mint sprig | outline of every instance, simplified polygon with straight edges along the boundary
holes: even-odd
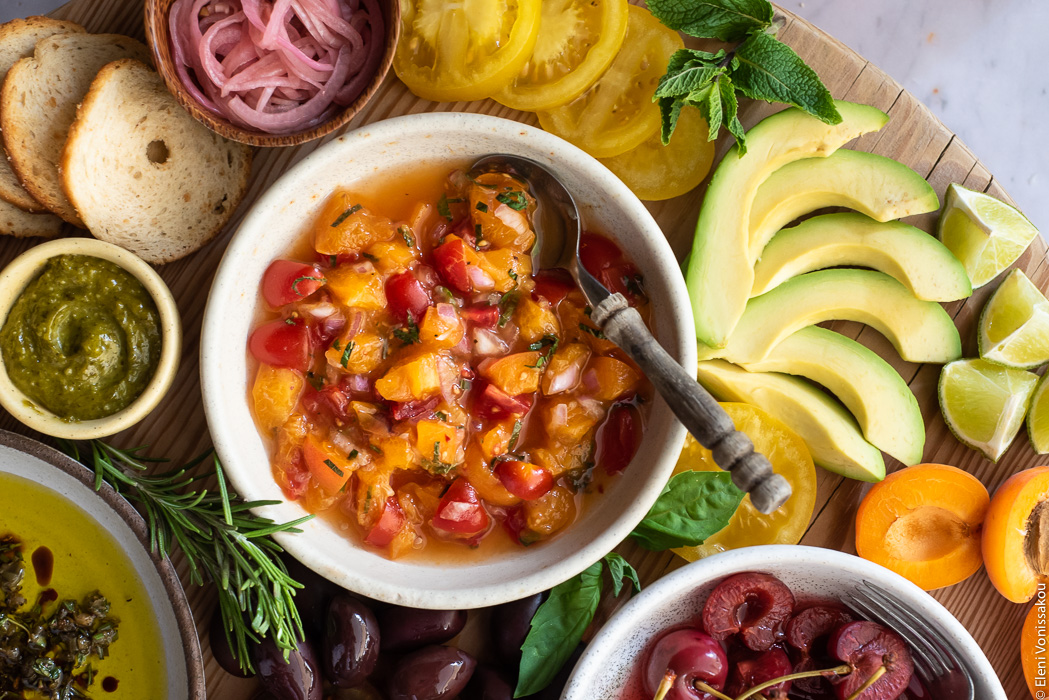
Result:
[[[699,38],[709,38],[736,43],[734,49],[713,53],[692,49],[679,50],[673,54],[653,98],[660,108],[662,120],[661,142],[668,144],[676,126],[682,107],[697,107],[710,126],[708,140],[714,140],[723,126],[736,139],[739,157],[746,153],[745,132],[738,118],[738,93],[750,98],[790,104],[832,125],[842,121],[832,97],[815,72],[789,47],[774,37],[773,6],[766,0],[649,0],[648,6],[653,15],[669,27]]]

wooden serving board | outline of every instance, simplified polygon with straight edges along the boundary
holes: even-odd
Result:
[[[954,182],[1010,200],[979,160],[916,99],[891,78],[838,41],[788,12],[780,11],[787,21],[779,36],[815,68],[836,98],[869,104],[889,112],[892,121],[882,131],[864,136],[850,147],[895,158],[927,177],[942,199],[948,183]],[[200,397],[198,350],[202,317],[211,280],[229,239],[245,211],[265,189],[289,167],[338,134],[297,148],[262,150],[256,154],[249,193],[226,231],[202,251],[160,269],[179,303],[185,334],[181,371],[169,395],[148,420],[114,439],[121,446],[149,445],[151,454],[184,461],[211,446]],[[1022,434],[996,465],[954,440],[940,417],[935,393],[940,367],[903,363],[881,335],[859,324],[835,323],[832,327],[862,341],[887,359],[909,382],[925,415],[927,436],[924,460],[955,465],[979,477],[992,493],[1011,474],[1041,462]],[[995,668],[1011,700],[1027,700],[1028,694],[1020,665],[1019,636],[1027,606],[1011,604],[997,594],[982,570],[962,584],[933,593],[971,632]],[[854,512],[867,486],[818,469],[818,497],[814,517],[802,543],[854,552]],[[348,128],[403,114],[430,111],[466,111],[487,113],[537,125],[534,115],[516,112],[491,101],[437,104],[416,98],[391,73],[382,88]],[[185,561],[177,553],[174,558],[196,617],[206,661],[208,697],[226,700],[245,700],[252,695],[256,684],[226,675],[212,659],[205,633],[216,603],[213,590],[189,585]],[[89,31],[125,33],[143,39],[142,0],[74,0],[52,14],[82,23]],[[673,200],[648,205],[680,258],[689,250],[702,192],[696,191]],[[946,305],[960,328],[967,356],[977,356],[975,326],[980,309],[997,283],[978,290],[969,301]],[[646,584],[684,563],[669,553],[655,554],[626,543],[618,548],[637,568]],[[1017,264],[1042,289],[1049,287],[1049,260],[1046,242],[1039,237]],[[747,129],[780,107],[745,101],[739,112]],[[9,239],[0,243],[0,266],[39,241]],[[5,413],[0,413],[0,428],[28,434],[33,433]],[[911,222],[928,231],[934,230],[935,213]],[[243,352],[243,344],[232,338],[229,352]],[[619,601],[607,601],[600,614],[611,613]],[[724,137],[717,146],[721,156],[731,144]],[[890,471],[901,465],[890,461]]]

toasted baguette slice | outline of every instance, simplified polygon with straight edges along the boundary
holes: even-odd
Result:
[[[15,19],[0,25],[0,84],[14,63],[21,59],[32,55],[37,42],[55,35],[84,33],[85,29],[76,23],[56,20],[47,17],[36,16],[23,19]],[[21,185],[10,166],[4,153],[0,161],[0,199],[13,204],[26,211],[33,212],[46,212],[46,208],[34,199],[29,194]]]
[[[140,42],[122,35],[67,34],[50,37],[37,43],[33,57],[20,59],[9,71],[0,92],[0,124],[4,145],[13,169],[27,191],[44,206],[67,221],[81,227],[83,223],[62,189],[58,168],[68,131],[76,115],[77,104],[84,98],[98,70],[109,62],[122,58],[133,58],[149,62],[149,50]]]
[[[168,263],[197,250],[218,233],[231,216],[246,191],[251,163],[251,149],[225,139],[204,127],[183,109],[166,89],[160,76],[141,62],[126,59],[113,62],[100,70],[88,93],[69,132],[61,167],[64,189],[92,233],[97,238],[125,247],[151,263]]]
[[[60,234],[64,223],[60,218],[49,213],[30,213],[8,202],[0,200],[0,234],[13,236],[21,238],[36,237],[53,238]]]

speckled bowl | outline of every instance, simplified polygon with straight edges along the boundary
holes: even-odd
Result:
[[[594,698],[636,700],[621,695],[628,679],[651,641],[667,628],[698,619],[709,592],[724,578],[740,572],[756,571],[776,575],[800,598],[838,599],[842,594],[858,588],[865,580],[876,584],[903,601],[956,645],[974,680],[978,700],[1007,700],[1003,688],[989,662],[966,629],[932,596],[894,572],[855,556],[833,550],[793,545],[769,545],[728,551],[689,564],[652,584],[614,615],[591,642],[572,673],[561,700],[590,700]]]
[[[696,341],[687,292],[673,252],[651,214],[618,178],[587,154],[555,136],[516,122],[477,114],[441,113],[406,116],[380,122],[347,134],[322,147],[285,174],[254,205],[231,242],[217,273],[204,318],[201,361],[204,404],[215,447],[237,492],[248,500],[278,500],[281,504],[257,509],[258,514],[284,522],[305,514],[300,504],[286,501],[271,472],[270,457],[253,420],[249,400],[254,367],[244,350],[259,297],[259,283],[267,266],[303,236],[332,191],[374,177],[392,178],[428,163],[468,164],[481,155],[502,152],[533,158],[556,171],[580,204],[584,220],[613,238],[642,271],[653,306],[654,333],[669,353],[684,366],[696,366]],[[348,589],[384,601],[422,608],[475,608],[517,599],[550,587],[584,570],[627,536],[658,496],[676,462],[685,433],[663,400],[654,400],[643,440],[633,464],[573,525],[548,542],[479,558],[466,549],[454,561],[388,560],[377,552],[359,547],[322,518],[308,522],[300,535],[277,534],[280,544],[313,570]]]
[[[128,428],[145,418],[159,403],[170,387],[178,370],[182,337],[180,316],[174,299],[166,284],[149,264],[124,248],[92,238],[61,238],[35,246],[13,260],[0,274],[0,328],[5,322],[10,311],[26,286],[37,277],[48,260],[59,255],[86,255],[110,261],[125,269],[140,281],[153,299],[159,312],[162,340],[162,350],[155,373],[141,394],[124,409],[104,418],[82,421],[68,421],[52,413],[29,398],[13,384],[6,371],[0,353],[0,404],[17,419],[27,426],[44,434],[65,439],[85,440],[109,436]]]
[[[148,528],[141,515],[120,495],[107,485],[96,491],[92,472],[66,455],[29,438],[0,430],[0,472],[32,481],[48,489],[93,520],[114,539],[149,596],[148,605],[157,623],[161,646],[154,652],[163,662],[168,692],[162,697],[149,700],[205,700],[206,694],[203,661],[191,611],[178,576],[169,559],[151,552]],[[92,698],[107,695],[96,690]],[[0,494],[0,509],[3,504]]]

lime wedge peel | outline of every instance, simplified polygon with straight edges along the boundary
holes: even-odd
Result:
[[[1023,423],[1031,398],[1039,379],[1037,375],[1027,371],[1005,367],[979,359],[967,359],[953,362],[943,366],[938,387],[940,408],[946,425],[960,442],[983,453],[990,460],[997,461],[1013,441]]]
[[[1027,429],[1029,438],[1034,451],[1040,454],[1049,454],[1049,383],[1047,379],[1049,373],[1046,373],[1039,382],[1034,392],[1027,418]]]
[[[1032,369],[1049,362],[1049,301],[1020,269],[1011,272],[989,299],[981,314],[978,331],[978,344],[981,358],[1001,365],[1022,369]]]
[[[1014,207],[986,194],[968,189],[952,183],[948,189],[944,208],[939,221],[937,234],[940,239],[963,264],[975,289],[989,282],[1019,258],[1038,234],[1038,230]]]

